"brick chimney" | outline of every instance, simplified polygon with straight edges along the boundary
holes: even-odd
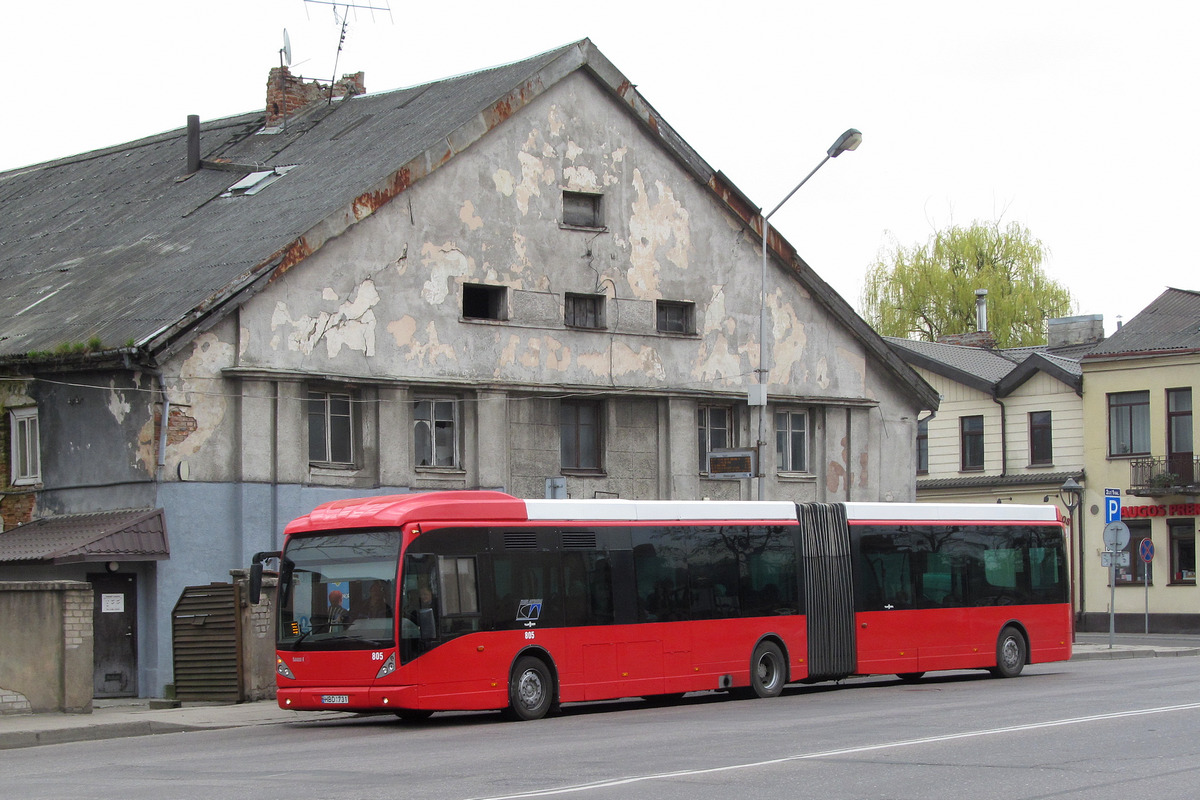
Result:
[[[938,343],[980,348],[993,349],[997,348],[997,341],[992,333],[987,330],[987,300],[988,290],[978,288],[975,292],[976,300],[976,331],[957,334],[948,334],[937,337]]]
[[[314,102],[331,99],[330,85],[315,80],[307,82],[300,76],[293,76],[288,68],[282,66],[270,69],[267,87],[265,125],[269,127],[282,124],[286,118],[293,116]],[[364,73],[360,71],[354,74],[347,74],[332,85],[332,98],[348,97],[365,93]]]

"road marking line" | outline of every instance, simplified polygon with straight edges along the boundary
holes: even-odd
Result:
[[[770,766],[796,761],[817,759],[925,744],[1019,732],[1147,715],[1200,709],[1200,703],[1185,704],[1094,715],[929,737],[800,754],[761,761],[699,769],[677,771],[609,779],[596,782],[478,798],[471,800],[522,800],[526,798],[548,797],[627,785],[649,781],[711,774]]]

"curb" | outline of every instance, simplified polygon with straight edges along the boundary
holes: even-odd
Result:
[[[19,731],[7,733],[0,733],[0,750],[15,749],[47,745],[132,737],[199,730],[204,729],[198,726],[183,725],[156,721],[144,721],[61,728],[38,731]]]
[[[1154,649],[1109,649],[1106,648],[1081,652],[1074,652],[1070,661],[1104,660],[1118,660],[1140,658],[1188,657],[1200,655],[1200,648]]]

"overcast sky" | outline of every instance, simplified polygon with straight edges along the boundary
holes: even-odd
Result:
[[[1102,314],[1110,334],[1119,315],[1127,321],[1169,286],[1200,290],[1191,237],[1200,216],[1200,157],[1191,141],[1200,121],[1200,3],[1163,0],[1005,3],[861,0],[849,3],[611,0],[579,6],[467,0],[443,4],[360,0],[392,11],[353,10],[336,73],[364,71],[368,92],[390,90],[517,60],[588,37],[710,165],[722,171],[758,205],[771,209],[815,166],[843,129],[856,126],[865,136],[860,149],[830,162],[771,219],[807,261],[857,309],[863,275],[882,249],[922,242],[939,226],[998,218],[1027,225],[1052,251],[1046,272],[1072,289],[1079,314]],[[180,128],[192,112],[207,120],[263,108],[268,70],[279,63],[284,28],[290,36],[294,74],[331,78],[340,30],[331,5],[290,0],[53,0],[5,4],[0,11],[0,71],[8,88],[0,134],[0,169],[15,168]]]

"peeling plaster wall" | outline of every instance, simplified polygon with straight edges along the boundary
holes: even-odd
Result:
[[[237,349],[238,366],[370,378],[416,388],[392,390],[378,410],[381,450],[379,484],[419,485],[408,458],[391,451],[408,449],[413,394],[426,385],[462,392],[473,408],[473,391],[483,384],[505,391],[542,386],[707,393],[731,404],[741,403],[758,362],[759,242],[719,208],[710,194],[653,143],[633,120],[583,75],[576,74],[520,111],[478,143],[274,282],[241,311]],[[766,301],[774,343],[770,352],[770,394],[776,396],[873,398],[885,403],[904,397],[892,387],[880,390],[863,346],[838,325],[793,277],[772,262]],[[862,431],[843,446],[844,419],[813,438],[821,479],[785,488],[808,499],[838,499],[851,488],[865,496],[880,488],[885,466],[869,446],[913,448],[908,436],[893,439],[881,430],[889,410],[864,418]],[[662,496],[742,496],[744,486],[701,480],[694,473],[694,404],[689,422],[652,431],[654,442],[675,430],[670,444],[679,454],[648,463],[630,461],[611,439],[606,492],[631,483],[621,469],[649,470],[645,479]],[[541,497],[545,477],[557,473],[557,420],[546,418],[556,433],[540,448],[512,453],[508,472],[478,484],[459,478],[449,484],[503,486]],[[561,225],[563,191],[602,192],[603,230],[579,229]],[[577,330],[563,325],[563,297],[566,292],[604,295],[605,331]],[[467,283],[506,287],[501,322],[462,319],[462,286]],[[694,303],[696,335],[658,334],[654,302],[662,299]],[[829,463],[838,464],[852,483],[830,484],[822,474]],[[464,452],[463,472],[480,481],[479,457]],[[750,415],[745,415],[740,443],[757,437]]]

